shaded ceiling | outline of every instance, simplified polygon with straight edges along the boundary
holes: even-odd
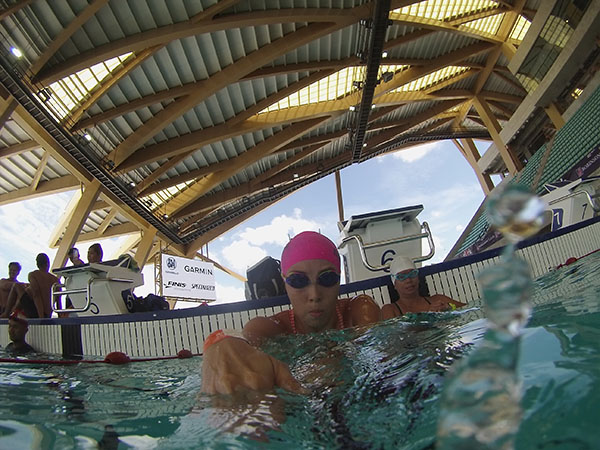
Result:
[[[528,93],[506,67],[523,40],[541,2],[537,0],[413,1],[187,1],[127,2],[119,0],[6,1],[0,10],[2,49],[2,85],[0,93],[0,205],[32,197],[79,188],[83,194],[73,202],[70,218],[58,226],[51,245],[61,247],[63,254],[74,242],[133,233],[130,248],[144,246],[148,254],[159,240],[180,254],[193,255],[205,244],[295,190],[347,166],[431,140],[454,139],[476,173],[484,191],[494,188],[489,175],[514,173],[528,156],[528,144],[523,142],[481,171],[472,138],[488,140],[508,121]],[[534,142],[548,125],[544,120],[527,140]]]

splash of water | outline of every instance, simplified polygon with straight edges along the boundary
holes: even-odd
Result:
[[[481,273],[479,280],[485,303],[485,311],[489,324],[482,343],[470,356],[455,367],[444,388],[437,434],[437,449],[470,449],[474,448],[511,449],[522,418],[521,401],[521,384],[516,374],[516,367],[519,354],[520,334],[530,315],[529,299],[532,283],[528,265],[514,254],[515,244],[521,239],[535,234],[543,224],[544,202],[521,186],[513,185],[488,197],[486,209],[491,224],[501,231],[509,242],[499,264]]]

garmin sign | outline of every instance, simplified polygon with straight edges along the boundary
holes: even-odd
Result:
[[[201,261],[163,254],[161,259],[162,295],[169,297],[174,297],[193,300],[216,300],[214,269],[213,264]]]

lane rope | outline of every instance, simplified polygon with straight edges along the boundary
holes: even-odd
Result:
[[[126,364],[132,362],[143,362],[174,359],[185,359],[202,355],[198,353],[196,355],[187,349],[183,349],[178,352],[176,356],[149,357],[147,358],[131,358],[123,352],[112,352],[106,355],[105,360],[60,360],[38,359],[12,358],[0,358],[0,362],[12,363],[33,364],[74,365],[72,364],[86,363],[90,364],[99,363],[112,364],[117,365]]]

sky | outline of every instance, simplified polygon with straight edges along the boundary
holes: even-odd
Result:
[[[429,143],[377,157],[360,164],[355,164],[340,171],[345,220],[354,215],[423,204],[424,209],[417,218],[420,222],[427,221],[433,234],[437,253],[424,265],[442,262],[484,199],[484,194],[472,169],[453,143],[446,141]],[[338,211],[334,174],[332,174],[295,192],[211,242],[208,246],[208,257],[244,276],[247,269],[268,255],[278,259],[286,242],[301,231],[310,230],[319,231],[338,244],[340,239],[337,225]],[[41,252],[47,253],[52,261],[57,249],[49,249],[49,240],[74,192],[67,192],[7,205],[0,206],[0,277],[7,276],[7,266],[10,261],[19,261],[23,267],[19,280],[27,281],[27,273],[35,269],[35,256]],[[217,304],[245,300],[243,283],[220,270],[215,270]],[[144,269],[145,285],[134,290],[140,297],[154,291],[154,268],[148,264]],[[105,259],[112,259],[127,236],[99,241],[104,249]],[[90,242],[76,244],[85,261]],[[195,303],[178,302],[179,307],[196,306]],[[477,143],[480,149],[485,149],[488,143]]]

